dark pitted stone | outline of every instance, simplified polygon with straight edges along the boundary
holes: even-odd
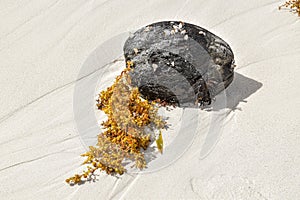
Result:
[[[133,61],[134,66],[130,73],[132,81],[132,85],[138,87],[143,97],[150,100],[154,100],[159,99],[171,104],[176,104],[180,106],[194,105],[196,101],[201,105],[211,103],[211,99],[228,86],[232,82],[233,78],[234,55],[229,45],[222,39],[207,30],[195,25],[189,23],[165,21],[151,24],[138,30],[129,37],[125,43],[124,48],[124,54],[126,61]]]

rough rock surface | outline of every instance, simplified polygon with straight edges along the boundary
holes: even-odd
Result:
[[[138,30],[129,37],[125,43],[124,48],[124,53],[126,61],[133,61],[134,65],[133,69],[130,73],[133,85],[138,87],[144,98],[151,100],[160,99],[172,104],[176,104],[180,106],[203,104],[210,104],[213,97],[223,90],[232,82],[233,78],[234,55],[229,45],[222,39],[208,31],[196,25],[180,22],[164,21],[151,24]]]

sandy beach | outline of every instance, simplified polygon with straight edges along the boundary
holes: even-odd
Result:
[[[194,0],[178,1],[162,0],[145,1],[97,0],[41,0],[9,1],[0,1],[0,93],[1,97],[0,112],[0,199],[218,199],[300,199],[300,104],[300,17],[286,10],[277,10],[284,1],[265,0],[239,1],[234,0],[210,1]],[[84,153],[88,145],[92,145],[100,128],[101,114],[93,109],[97,93],[111,84],[114,78],[124,67],[122,52],[123,42],[126,34],[151,23],[166,20],[183,21],[199,25],[224,39],[231,47],[234,53],[236,66],[233,83],[217,97],[212,110],[178,109],[162,112],[170,117],[171,128],[164,132],[167,147],[166,152],[151,164],[147,173],[128,173],[118,178],[100,173],[95,182],[72,186],[66,184],[65,179],[81,171],[84,167],[80,165],[84,160],[80,155]],[[95,116],[91,122],[87,116]]]

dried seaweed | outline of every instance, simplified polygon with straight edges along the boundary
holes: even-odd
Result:
[[[291,11],[298,14],[299,17],[300,15],[300,0],[288,0],[290,1],[286,1],[283,5],[279,6],[279,10],[283,9],[281,8],[287,8],[291,10],[289,11]]]
[[[130,85],[131,81],[128,73],[133,65],[133,62],[127,62],[127,67],[116,79],[114,84],[100,93],[97,105],[98,109],[102,110],[109,118],[101,124],[105,131],[98,135],[98,144],[94,147],[90,147],[89,151],[81,155],[88,158],[82,164],[88,164],[87,169],[80,174],[76,174],[72,177],[66,179],[66,182],[70,184],[77,184],[94,179],[94,172],[99,169],[111,175],[121,175],[126,171],[124,162],[129,161],[135,162],[133,167],[140,169],[146,168],[146,163],[144,155],[141,150],[145,150],[149,147],[151,140],[151,133],[149,133],[149,126],[151,131],[159,130],[159,135],[157,141],[157,146],[159,151],[162,152],[163,144],[161,129],[165,128],[165,123],[159,115],[158,117],[158,109],[155,102],[150,102],[140,98],[140,94],[137,88]]]

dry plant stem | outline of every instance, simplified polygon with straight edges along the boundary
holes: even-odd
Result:
[[[81,155],[88,158],[82,164],[88,164],[87,170],[80,174],[76,174],[72,177],[66,179],[66,182],[70,184],[76,184],[85,181],[91,180],[95,177],[94,172],[99,169],[106,172],[108,174],[115,175],[117,174],[122,175],[126,170],[123,164],[125,160],[130,160],[134,162],[134,167],[141,169],[146,168],[146,162],[141,149],[147,149],[150,144],[150,135],[145,128],[152,124],[153,129],[160,130],[165,127],[165,123],[157,113],[158,111],[155,102],[151,102],[141,99],[138,89],[130,86],[131,81],[128,73],[133,65],[133,62],[128,62],[127,67],[116,79],[114,84],[103,91],[99,95],[97,107],[105,113],[109,118],[101,124],[105,131],[98,135],[98,142],[95,148],[91,146],[89,151]],[[161,146],[159,150],[162,151]]]
[[[293,12],[297,13],[299,17],[300,15],[300,0],[288,0],[290,1],[286,1],[283,5],[279,6],[279,10],[283,8],[283,7],[288,8]]]

